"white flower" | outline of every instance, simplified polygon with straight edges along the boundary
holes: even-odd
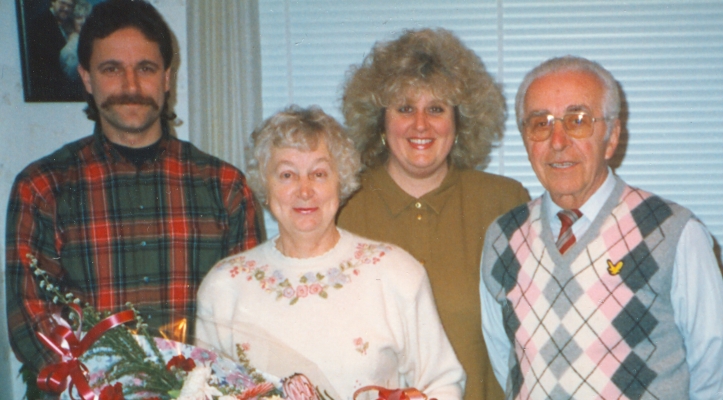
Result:
[[[237,397],[230,395],[223,395],[225,396],[221,396],[218,400],[236,400],[237,398]]]
[[[197,365],[188,375],[186,378],[180,393],[178,400],[209,400],[213,399],[213,396],[222,396],[223,394],[216,388],[209,385],[208,382],[212,374],[212,371],[210,366]]]

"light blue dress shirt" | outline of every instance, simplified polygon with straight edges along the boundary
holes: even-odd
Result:
[[[697,219],[691,219],[683,229],[676,249],[671,288],[671,298],[675,322],[683,337],[686,350],[686,359],[690,372],[690,399],[723,399],[723,278],[713,251],[713,240],[706,228]],[[482,312],[482,329],[495,375],[504,389],[509,371],[508,360],[512,348],[504,329],[501,308],[484,284],[480,281],[480,292]],[[609,168],[608,176],[602,185],[580,209],[583,215],[572,226],[574,236],[579,237],[585,233],[599,213],[615,186],[615,180]],[[549,192],[544,192],[542,206],[549,217],[552,234],[559,235],[561,221],[554,216],[562,209],[552,201]]]

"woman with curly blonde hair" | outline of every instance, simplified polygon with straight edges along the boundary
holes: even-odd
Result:
[[[429,276],[442,322],[457,355],[467,373],[466,399],[496,399],[504,397],[491,369],[481,331],[481,315],[479,299],[479,261],[486,229],[495,217],[530,199],[526,191],[517,181],[475,170],[486,164],[492,147],[504,134],[505,102],[501,91],[478,56],[449,31],[440,28],[405,31],[397,40],[377,43],[361,65],[350,68],[344,91],[342,108],[347,128],[362,156],[362,161],[366,168],[361,177],[361,188],[341,211],[338,220],[339,226],[366,237],[396,244],[408,251],[424,265]]]

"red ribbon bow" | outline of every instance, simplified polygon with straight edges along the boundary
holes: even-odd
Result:
[[[133,310],[127,310],[108,317],[101,321],[86,333],[86,335],[79,341],[80,332],[74,333],[69,326],[58,325],[51,332],[56,341],[49,338],[41,332],[36,332],[37,337],[47,347],[62,357],[62,362],[49,365],[41,370],[37,379],[38,389],[60,395],[70,384],[71,390],[74,385],[81,396],[84,400],[90,400],[95,399],[95,394],[90,387],[85,374],[88,369],[77,359],[83,354],[107,331],[117,326],[134,320],[135,314]],[[83,315],[79,306],[73,305],[79,316]],[[79,321],[79,327],[83,322]]]
[[[371,390],[378,390],[378,400],[427,400],[427,396],[416,388],[396,389],[387,389],[379,386],[375,386],[365,386],[355,391],[353,398],[355,400],[359,394]],[[436,400],[435,398],[430,400]]]

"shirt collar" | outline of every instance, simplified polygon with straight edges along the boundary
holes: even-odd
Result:
[[[597,190],[579,209],[583,215],[581,218],[585,218],[589,221],[593,221],[599,213],[605,203],[615,187],[615,181],[612,170],[608,167],[608,173],[606,178],[602,185]],[[555,229],[556,225],[559,229],[560,222],[557,218],[553,218],[562,208],[552,201],[550,194],[546,191],[543,195],[543,204],[544,210],[549,217],[551,226]]]
[[[114,162],[126,162],[125,158],[121,156],[119,152],[114,147],[108,138],[103,134],[100,122],[95,122],[93,135],[95,139],[95,151],[99,154],[106,154]],[[165,155],[167,155],[168,145],[171,138],[170,130],[168,122],[161,118],[162,137],[159,139],[157,156],[156,160],[160,159]]]
[[[376,191],[384,202],[392,215],[397,216],[408,207],[413,207],[418,202],[429,207],[435,213],[439,214],[443,208],[453,189],[459,180],[460,171],[450,164],[446,175],[439,187],[417,199],[407,193],[396,184],[383,166],[374,169],[370,171],[371,182],[370,189]]]

